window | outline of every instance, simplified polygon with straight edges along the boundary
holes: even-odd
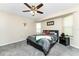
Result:
[[[65,17],[64,18],[64,33],[67,35],[72,35],[72,31],[73,21],[73,15],[69,15]]]
[[[37,34],[41,33],[41,23],[36,23],[36,32]]]

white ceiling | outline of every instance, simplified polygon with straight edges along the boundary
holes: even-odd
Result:
[[[64,4],[60,3],[62,4],[58,3],[44,3],[44,6],[43,7],[38,10],[40,10],[44,12],[44,14],[37,14],[34,16],[32,16],[32,14],[28,12],[23,13],[22,11],[24,10],[28,10],[30,8],[26,7],[23,3],[1,3],[0,6],[0,10],[2,10],[8,12],[14,13],[18,15],[23,16],[29,19],[35,20],[39,20],[44,18],[53,14],[64,10],[70,8],[74,7],[79,5],[79,4],[72,4],[62,3]],[[39,3],[34,4],[34,3],[29,4],[32,5],[36,5],[36,7]]]

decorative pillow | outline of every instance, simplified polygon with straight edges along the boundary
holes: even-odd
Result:
[[[43,32],[45,35],[49,35],[50,34],[48,30],[44,30]]]
[[[51,37],[52,36],[44,35],[38,35],[40,36],[36,36],[36,41],[40,39],[45,38],[51,40],[52,40]]]
[[[58,34],[54,32],[50,32],[50,35],[56,35]]]

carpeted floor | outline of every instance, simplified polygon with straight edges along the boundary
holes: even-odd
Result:
[[[26,41],[20,41],[22,42],[18,42],[16,43],[3,46],[0,47],[0,56],[44,56],[43,52],[42,52],[35,48],[29,45],[27,45]],[[75,47],[67,46],[67,47],[58,43],[56,44],[55,45],[50,51],[48,55],[49,56],[79,56],[79,49],[73,48]]]

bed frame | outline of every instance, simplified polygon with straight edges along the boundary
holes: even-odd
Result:
[[[59,31],[57,30],[42,30],[45,31],[53,32],[57,33],[57,41],[55,43],[51,44],[49,49],[47,53],[43,50],[42,46],[41,46],[27,38],[27,41],[26,39],[27,43],[28,44],[38,49],[43,52],[45,56],[49,53],[50,49],[58,42],[59,36]]]

